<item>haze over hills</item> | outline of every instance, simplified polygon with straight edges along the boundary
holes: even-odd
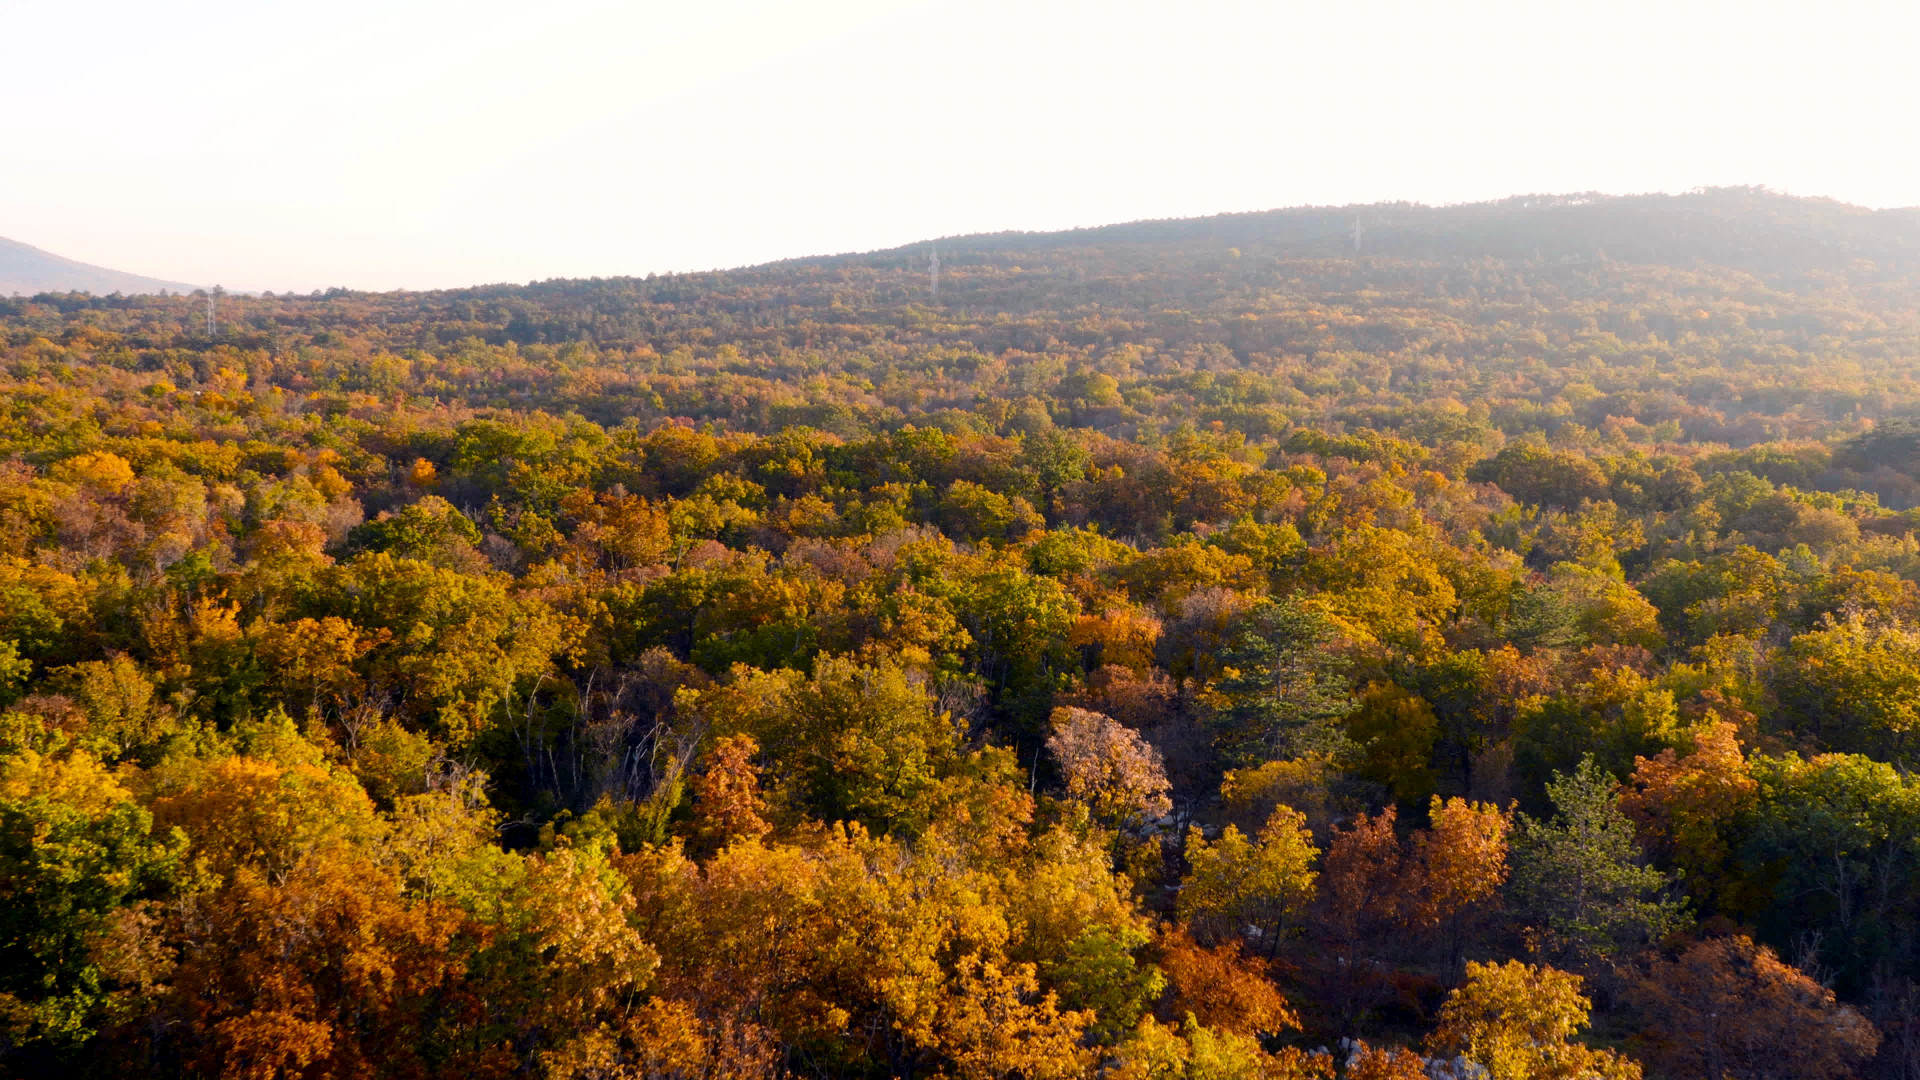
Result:
[[[1078,276],[1131,272],[1180,273],[1179,259],[1235,251],[1290,260],[1363,256],[1427,262],[1482,258],[1529,261],[1599,260],[1616,264],[1711,265],[1766,275],[1843,270],[1868,261],[1880,275],[1920,272],[1920,207],[1875,210],[1829,199],[1790,196],[1760,188],[1718,188],[1673,195],[1519,195],[1491,202],[1438,206],[1404,203],[1298,207],[1187,218],[1143,220],[1055,231],[982,233],[929,239],[878,251],[803,256],[724,270],[645,275],[654,282],[700,280],[706,273],[754,274],[800,282],[818,267],[904,268],[923,263],[936,244],[947,266],[1024,264],[1029,271],[1065,258]],[[0,296],[79,292],[97,295],[193,291],[200,287],[78,262],[0,237]],[[639,280],[637,275],[602,278],[553,278],[523,286],[539,290]],[[500,294],[524,287],[508,282],[418,291],[417,295]],[[951,277],[949,289],[966,287]]]
[[[199,286],[133,274],[71,260],[23,243],[0,237],[0,295],[73,292],[147,294],[163,291],[192,291]]]
[[[1065,299],[1048,291],[1062,272],[1074,278],[1077,298],[1098,300],[1101,288],[1140,274],[1191,299],[1242,274],[1265,272],[1260,260],[1351,260],[1357,254],[1372,264],[1433,272],[1466,261],[1490,259],[1517,265],[1714,266],[1749,273],[1792,287],[1814,283],[1806,274],[1847,273],[1883,281],[1920,274],[1920,208],[1871,209],[1824,198],[1799,197],[1757,188],[1717,188],[1672,195],[1522,195],[1491,202],[1442,206],[1400,203],[1290,208],[1189,218],[1146,220],[1049,232],[1001,232],[942,237],[882,250],[799,257],[747,267],[638,277],[558,278],[521,285],[506,282],[399,295],[548,297],[555,293],[629,296],[642,279],[649,294],[755,283],[805,307],[823,270],[904,288],[894,299],[924,298],[911,283],[924,287],[928,254],[937,247],[943,264],[942,299],[950,304],[1025,309]],[[1250,258],[1231,269],[1214,263],[1230,251]],[[1139,297],[1110,295],[1107,302],[1132,303]]]
[[[1345,257],[1355,254],[1355,224],[1360,225],[1358,254],[1411,259],[1486,257],[1507,259],[1606,258],[1615,262],[1682,265],[1701,262],[1760,272],[1842,266],[1860,258],[1910,269],[1920,266],[1920,208],[1871,209],[1829,199],[1792,196],[1755,187],[1705,189],[1681,194],[1614,195],[1590,193],[1518,195],[1490,202],[1437,206],[1409,203],[1301,207],[1180,219],[1148,220],[1053,232],[1002,232],[940,239],[942,256],[1077,248],[1205,251],[1228,245],[1287,258]],[[903,253],[924,250],[921,243],[892,250]],[[861,255],[825,257],[859,262]]]
[[[1773,289],[1805,294],[1845,281],[1857,290],[1853,300],[1907,322],[1920,291],[1920,210],[1870,208],[1749,188],[1721,188],[1671,195],[1529,195],[1485,203],[1435,207],[1408,203],[1302,208],[1125,223],[1055,232],[1009,232],[938,238],[885,250],[804,257],[747,267],[633,277],[566,278],[416,292],[362,293],[400,319],[401,310],[477,300],[498,304],[503,337],[526,344],[591,338],[605,344],[639,341],[671,314],[721,313],[770,333],[809,320],[835,322],[849,317],[841,306],[872,312],[930,303],[928,257],[937,248],[942,265],[938,307],[976,317],[1183,306],[1189,311],[1245,312],[1275,291],[1353,302],[1352,289],[1409,289],[1408,301],[1449,306],[1453,295],[1496,267],[1553,279],[1563,294],[1598,302],[1626,284],[1627,271],[1752,275]],[[1742,289],[1730,278],[1713,287]]]

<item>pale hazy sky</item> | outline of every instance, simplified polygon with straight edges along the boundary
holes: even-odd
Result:
[[[1665,191],[1744,182],[1875,206],[1920,205],[1920,5],[1905,3],[1210,2],[1084,3],[906,0],[627,0],[333,0],[329,3],[0,0],[0,235],[120,270],[241,289],[396,288],[710,268],[1009,228],[1042,229],[1313,203],[1475,200],[1528,192]]]

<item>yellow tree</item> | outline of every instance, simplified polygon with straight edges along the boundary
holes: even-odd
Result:
[[[1250,839],[1229,824],[1216,841],[1209,843],[1197,825],[1189,828],[1186,853],[1191,869],[1182,885],[1177,908],[1181,918],[1215,940],[1251,930],[1272,951],[1288,920],[1301,911],[1314,897],[1316,873],[1312,866],[1318,855],[1303,815],[1290,807],[1277,806],[1256,838]]]
[[[1001,1080],[1016,1076],[1026,1080],[1068,1080],[1083,1075],[1092,1055],[1079,1044],[1082,1031],[1095,1019],[1090,1011],[1060,1011],[1055,994],[1041,994],[1032,965],[1012,965],[1005,968],[976,956],[962,959],[953,990],[942,1008],[938,1024],[940,1052],[952,1062],[961,1080]]]
[[[235,755],[211,761],[188,761],[157,771],[153,781],[158,790],[150,805],[160,828],[178,827],[190,837],[197,863],[226,879],[249,867],[271,875],[287,873],[308,854],[332,846],[368,846],[386,831],[364,789],[344,770],[288,754],[278,759]]]
[[[1117,1048],[1101,1072],[1112,1080],[1334,1080],[1336,1073],[1334,1059],[1326,1053],[1309,1053],[1290,1047],[1273,1054],[1266,1051],[1254,1036],[1208,1027],[1190,1016],[1179,1026],[1159,1022],[1150,1017],[1143,1019],[1132,1037]],[[1398,1074],[1370,1076],[1365,1080],[1401,1080]]]
[[[1123,666],[1139,674],[1146,674],[1154,668],[1155,652],[1162,630],[1160,621],[1141,609],[1125,606],[1118,606],[1101,614],[1083,614],[1077,617],[1069,637],[1069,644],[1080,650],[1091,668],[1110,664]]]
[[[114,771],[83,749],[47,755],[28,749],[0,757],[0,1044],[68,1049],[89,1037],[106,998],[98,962],[87,944],[128,903],[160,890],[176,876],[187,845],[185,836],[158,829]],[[0,721],[21,719],[20,714],[0,714]]]
[[[1641,1065],[1612,1051],[1592,1049],[1571,1040],[1587,1024],[1592,1002],[1581,993],[1581,977],[1551,968],[1508,961],[1504,964],[1468,963],[1466,984],[1452,992],[1439,1012],[1439,1023],[1426,1042],[1431,1053],[1459,1054],[1488,1069],[1492,1080],[1640,1080]]]

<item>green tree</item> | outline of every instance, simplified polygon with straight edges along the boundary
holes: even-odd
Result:
[[[154,837],[152,816],[136,802],[133,793],[94,756],[78,748],[44,755],[29,748],[0,759],[0,1029],[4,1042],[68,1050],[91,1036],[100,1022],[111,990],[89,947],[118,909],[135,899],[159,893],[179,874],[187,838],[172,829]]]
[[[1226,673],[1218,685],[1230,704],[1216,720],[1218,742],[1229,761],[1249,764],[1344,749],[1346,737],[1340,723],[1355,706],[1345,664],[1334,650],[1339,634],[1328,616],[1292,598],[1264,602],[1243,616],[1220,660]]]
[[[1360,753],[1355,771],[1364,778],[1383,785],[1401,804],[1420,805],[1433,793],[1436,779],[1431,763],[1440,725],[1430,706],[1419,697],[1389,683],[1373,683],[1360,700],[1358,708],[1347,718],[1347,731]]]
[[[1137,1024],[1166,987],[1166,978],[1155,965],[1139,963],[1135,955],[1151,938],[1139,927],[1090,927],[1068,943],[1065,956],[1042,967],[1042,973],[1057,990],[1065,1009],[1091,1011],[1096,1018],[1090,1032],[1097,1041],[1108,1044],[1120,1042]]]
[[[1618,806],[1615,781],[1588,757],[1570,774],[1559,774],[1547,787],[1556,814],[1548,822],[1521,814],[1512,837],[1510,895],[1516,914],[1527,924],[1535,950],[1546,958],[1600,968],[1621,961],[1682,925],[1681,904],[1667,895],[1671,883],[1666,875],[1647,865],[1635,839],[1634,826]]]
[[[349,544],[358,549],[390,552],[394,555],[424,560],[457,567],[474,567],[477,561],[472,549],[482,538],[477,526],[444,498],[429,495],[395,513],[383,513],[377,519],[355,527],[349,535]]]
[[[1799,941],[1818,940],[1818,958],[1833,971],[1842,990],[1863,990],[1876,970],[1897,970],[1915,955],[1910,930],[1920,912],[1920,849],[1913,840],[1920,832],[1920,782],[1889,764],[1858,755],[1826,754],[1803,760],[1797,756],[1753,758],[1748,765],[1759,789],[1738,836],[1738,854],[1749,879],[1768,883],[1752,913],[1764,939],[1789,948]]]
[[[32,670],[33,663],[20,655],[18,646],[12,641],[0,640],[0,706],[11,704],[18,694],[18,688],[26,682]]]

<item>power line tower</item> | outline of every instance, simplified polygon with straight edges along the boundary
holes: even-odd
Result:
[[[217,321],[216,306],[218,299],[224,296],[224,288],[217,285],[206,291],[206,333],[209,341],[215,337],[217,330]]]
[[[929,266],[931,291],[931,298],[937,302],[939,281],[939,270],[940,264],[936,243],[932,249]]]
[[[1356,215],[1353,222],[1352,242],[1353,246],[1353,254],[1357,257],[1361,252],[1363,229],[1360,217]]]

